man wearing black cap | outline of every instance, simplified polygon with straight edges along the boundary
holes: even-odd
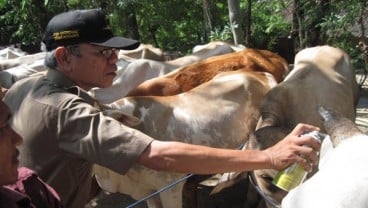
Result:
[[[60,14],[51,19],[47,26],[43,41],[46,45],[48,52],[45,59],[45,65],[49,67],[46,75],[35,76],[18,81],[7,93],[4,100],[10,107],[11,111],[14,116],[10,123],[14,128],[25,140],[21,148],[20,161],[22,165],[32,168],[58,192],[66,208],[81,208],[87,202],[92,179],[92,164],[96,163],[123,174],[136,162],[153,169],[187,173],[206,174],[267,168],[282,169],[294,162],[300,163],[307,169],[311,169],[311,164],[299,155],[306,155],[313,164],[317,159],[315,152],[319,150],[321,144],[309,136],[298,137],[305,131],[317,130],[311,125],[300,124],[283,140],[276,145],[263,151],[244,151],[217,149],[203,146],[193,145],[176,142],[167,142],[156,140],[136,130],[130,128],[113,119],[102,114],[95,99],[86,92],[93,87],[107,87],[111,85],[116,73],[116,66],[118,49],[133,49],[139,46],[139,42],[129,39],[114,36],[108,26],[105,16],[100,9],[72,11]]]

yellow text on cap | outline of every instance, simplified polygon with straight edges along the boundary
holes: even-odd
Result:
[[[77,30],[69,30],[71,31],[67,31],[57,32],[53,33],[53,36],[55,40],[60,40],[67,39],[78,38],[79,36],[79,34]]]

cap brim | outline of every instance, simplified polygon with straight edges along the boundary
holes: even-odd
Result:
[[[138,48],[140,44],[141,43],[135,40],[121,37],[113,37],[105,41],[101,41],[90,42],[90,43],[95,45],[104,46],[108,47],[121,49],[126,50],[132,50]]]

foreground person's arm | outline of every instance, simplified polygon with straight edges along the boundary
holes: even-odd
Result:
[[[315,164],[317,160],[317,152],[320,148],[321,143],[310,136],[299,137],[306,131],[319,130],[316,127],[304,124],[298,124],[289,135],[275,145],[263,151],[251,150],[234,150],[214,148],[177,142],[153,141],[142,154],[137,163],[153,169],[187,173],[202,174],[208,174],[228,172],[239,171],[247,171],[257,169],[283,169],[295,162],[299,163],[307,169],[311,169],[312,165],[307,160],[299,156],[304,154],[311,162]],[[302,145],[308,145],[308,147]]]

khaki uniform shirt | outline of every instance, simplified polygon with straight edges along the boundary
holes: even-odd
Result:
[[[103,115],[96,105],[96,101],[85,91],[77,86],[59,71],[49,69],[46,75],[35,76],[18,81],[11,87],[4,98],[5,102],[9,107],[13,116],[11,120],[11,126],[23,137],[24,141],[20,148],[20,159],[21,165],[35,170],[39,176],[55,189],[60,196],[65,208],[80,208],[84,206],[88,199],[91,183],[93,162],[123,174],[129,169],[148,145],[152,142],[152,138],[136,130],[132,129],[109,117]]]

